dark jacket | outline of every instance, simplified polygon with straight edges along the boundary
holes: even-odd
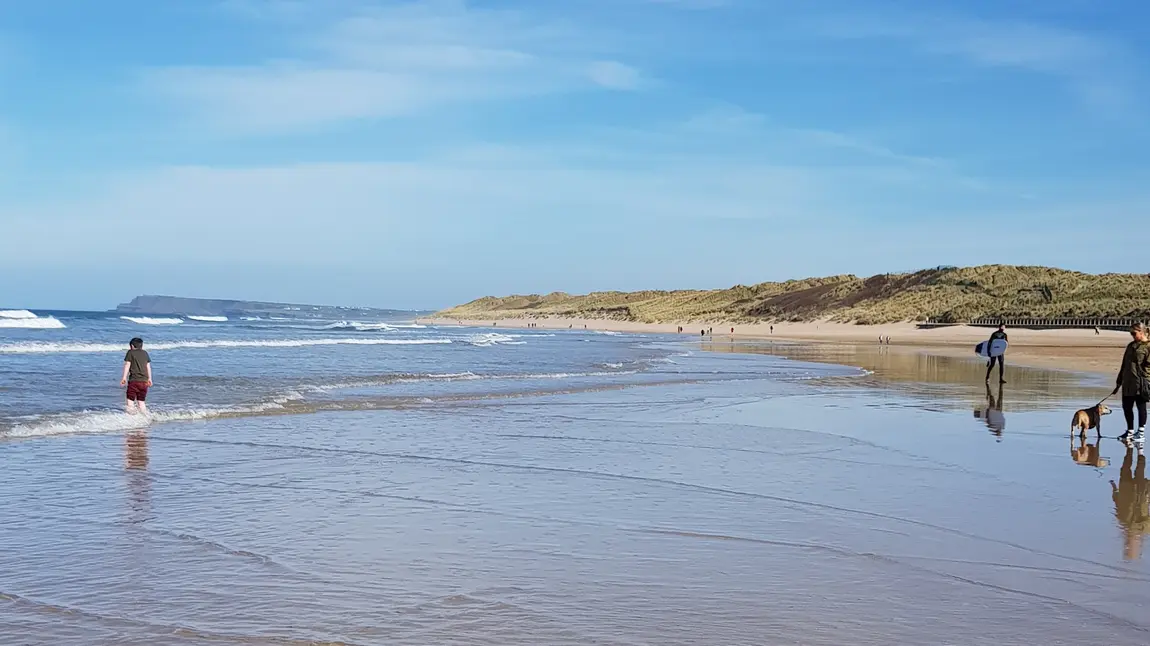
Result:
[[[1150,346],[1150,342],[1131,341],[1126,348],[1115,384],[1121,388],[1123,397],[1150,397]]]

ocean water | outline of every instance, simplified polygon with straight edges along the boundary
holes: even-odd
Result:
[[[1150,635],[1150,574],[1143,543],[1150,530],[1145,456],[1111,439],[1068,439],[1069,412],[1098,395],[1100,385],[1073,375],[1009,367],[1004,388],[985,389],[976,364],[915,354],[795,345],[702,343],[690,337],[606,335],[576,330],[511,330],[419,327],[404,321],[127,321],[110,315],[52,313],[63,326],[0,330],[0,463],[5,467],[0,506],[0,643],[29,644],[1014,644],[1146,644]],[[127,339],[142,334],[156,366],[152,424],[120,413],[119,373]]]
[[[9,310],[7,320],[23,326],[0,328],[0,437],[29,437],[56,434],[125,430],[149,423],[123,414],[123,388],[119,386],[124,354],[132,337],[141,336],[152,358],[155,384],[149,394],[153,423],[307,413],[318,411],[425,406],[458,398],[608,387],[690,377],[670,367],[681,350],[654,341],[581,331],[485,330],[424,326],[405,320],[262,319],[213,317],[127,317],[109,313],[59,312],[35,313]],[[812,367],[793,371],[796,377],[820,375],[829,369]]]

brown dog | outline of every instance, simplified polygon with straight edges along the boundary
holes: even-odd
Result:
[[[1095,406],[1090,408],[1077,411],[1073,416],[1071,430],[1072,436],[1075,430],[1080,431],[1080,437],[1085,438],[1087,429],[1096,429],[1099,437],[1101,433],[1100,428],[1100,420],[1101,416],[1110,414],[1111,411],[1105,404],[1100,403]]]

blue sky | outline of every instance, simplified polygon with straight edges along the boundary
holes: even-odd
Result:
[[[709,0],[434,0],[411,2],[352,0],[105,0],[8,2],[0,16],[0,280],[0,306],[106,308],[140,293],[431,308],[491,293],[717,287],[815,275],[903,271],[941,264],[1047,264],[1088,271],[1144,271],[1150,161],[1146,73],[1150,5],[1139,2],[968,0],[964,2]]]

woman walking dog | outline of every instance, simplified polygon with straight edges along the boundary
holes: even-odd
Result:
[[[1127,442],[1143,442],[1147,415],[1147,402],[1150,398],[1150,345],[1147,327],[1141,322],[1132,325],[1130,331],[1133,339],[1126,348],[1118,374],[1114,394],[1121,390],[1123,410],[1128,430],[1117,439]],[[1138,412],[1138,426],[1135,432],[1134,419],[1134,411],[1136,407]]]

